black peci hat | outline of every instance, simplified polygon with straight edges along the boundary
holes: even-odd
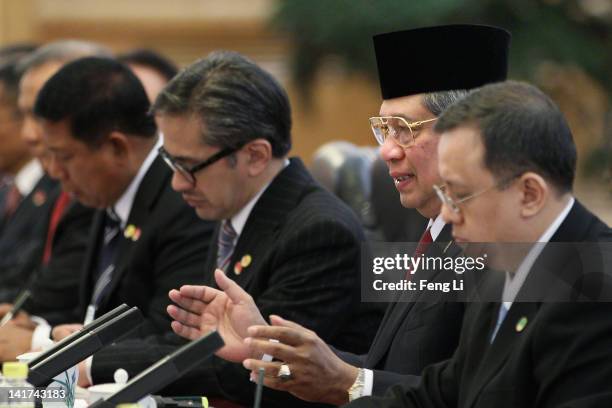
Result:
[[[488,83],[506,80],[509,46],[511,34],[507,31],[496,27],[480,25],[446,25],[407,30],[376,35],[373,38],[382,97],[388,99],[422,93],[475,88]]]

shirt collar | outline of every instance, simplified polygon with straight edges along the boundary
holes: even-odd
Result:
[[[434,242],[437,238],[446,224],[445,223],[443,219],[441,214],[440,214],[434,219],[429,219],[428,225],[427,228],[430,229],[430,233]]]
[[[158,153],[158,148],[162,145],[162,141],[158,140],[141,165],[136,175],[132,180],[127,188],[114,205],[112,209],[119,218],[123,229],[126,226],[133,204],[138,189],[145,175],[151,166]]]
[[[569,213],[576,200],[572,197],[553,222],[541,236],[538,240],[531,248],[527,255],[521,263],[513,277],[510,273],[506,273],[505,281],[502,299],[508,310],[512,304],[536,260],[542,251],[546,243],[548,243],[554,234],[558,229]]]
[[[263,193],[272,182],[269,182],[261,189],[259,191],[242,209],[231,218],[231,224],[235,231],[237,235],[236,239],[239,237],[244,227],[253,208]],[[287,167],[290,163],[289,160],[285,159],[283,169]]]
[[[15,177],[14,182],[21,195],[24,197],[31,193],[38,182],[42,177],[44,173],[43,169],[40,163],[37,159],[34,159],[21,168]]]

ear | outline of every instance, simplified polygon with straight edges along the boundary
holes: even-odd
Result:
[[[128,138],[124,133],[117,131],[111,132],[106,141],[107,146],[114,157],[119,158],[123,158],[127,157],[129,150],[129,142]]]
[[[538,214],[545,205],[551,192],[550,188],[544,179],[538,174],[531,172],[527,172],[520,177],[518,187],[521,191],[520,211],[521,217],[530,218]]]
[[[249,176],[257,176],[265,170],[272,159],[272,147],[269,141],[264,139],[257,139],[245,145],[245,150],[247,154],[247,163]]]

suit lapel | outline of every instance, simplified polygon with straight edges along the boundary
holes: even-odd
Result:
[[[60,190],[57,182],[50,178],[48,175],[44,174],[29,194],[21,200],[13,215],[17,217],[20,212],[25,212],[29,211],[33,208],[37,208],[45,205],[49,205],[50,202],[54,202],[55,198],[59,195]]]
[[[315,187],[314,181],[300,160],[296,158],[292,158],[289,165],[280,172],[262,194],[253,208],[239,237],[235,247],[226,272],[233,279],[242,287],[246,288],[257,273],[263,266],[263,262],[270,257],[265,255],[273,251],[275,238],[278,234],[278,230],[289,212],[295,207],[301,198],[309,189]],[[215,240],[215,250],[217,245]],[[214,253],[216,259],[216,249]]]
[[[401,293],[397,302],[392,303],[388,306],[378,331],[376,335],[366,359],[366,367],[375,367],[386,355],[397,332],[420,296],[420,291],[407,291]],[[451,225],[447,224],[442,230],[438,237],[429,247],[426,252],[426,256],[430,257],[447,256],[455,256],[460,249],[452,244],[451,229]],[[434,271],[428,278],[433,280],[439,275],[440,271]]]
[[[159,196],[170,181],[171,172],[158,155],[154,161],[142,180],[135,196],[126,225],[126,229],[130,226],[140,229],[141,233],[146,233],[147,224],[151,210]],[[114,292],[122,277],[129,269],[128,262],[131,258],[130,254],[137,241],[125,237],[124,232],[125,229],[120,231],[119,241],[117,245],[116,256],[114,264],[115,266],[106,296],[100,300],[99,309],[104,309],[109,298]]]
[[[487,349],[479,365],[468,371],[477,372],[469,389],[466,406],[472,406],[488,383],[502,368],[512,351],[514,346],[527,331],[531,322],[536,318],[540,303],[532,302],[514,302],[501,326],[492,344],[487,347],[485,342],[489,342],[492,332],[492,326],[487,330],[482,328],[471,335],[481,345],[472,344],[471,349],[472,353],[470,357],[474,360],[481,350]],[[531,299],[538,294],[538,287],[546,287],[546,275],[553,273],[561,273],[565,255],[561,259],[555,256],[549,257],[545,248],[536,261],[518,294],[517,299]],[[584,240],[590,227],[595,219],[577,200],[567,216],[549,242],[579,242]],[[496,302],[492,318],[497,319],[500,304]]]
[[[14,225],[21,229],[20,223],[31,220],[31,215],[35,214],[38,222],[48,224],[49,220],[50,211],[44,211],[45,218],[40,220],[40,215],[43,214],[42,207],[50,207],[55,201],[61,190],[58,183],[45,174],[41,178],[29,194],[23,198],[10,218],[6,220],[4,228],[8,230]]]
[[[514,303],[508,312],[492,344],[489,344],[493,328],[497,320],[500,303],[492,303],[495,307],[488,307],[489,313],[488,319],[483,313],[480,320],[488,324],[481,325],[474,337],[475,341],[471,346],[473,352],[470,357],[477,361],[477,354],[484,351],[482,362],[479,366],[470,387],[466,406],[472,406],[476,401],[478,397],[487,384],[495,375],[501,371],[502,367],[507,360],[515,345],[529,328],[529,324],[536,316],[540,304],[534,303]]]

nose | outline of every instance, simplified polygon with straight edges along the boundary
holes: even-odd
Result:
[[[393,141],[391,137],[387,137],[384,142],[381,146],[380,151],[381,158],[386,162],[390,161],[401,160],[404,156],[404,149]]]
[[[184,193],[191,189],[192,187],[191,183],[182,175],[181,175],[179,171],[174,171],[173,174],[171,181],[171,186],[176,192],[180,193]]]
[[[68,174],[66,170],[58,161],[52,153],[47,156],[46,165],[47,163],[46,169],[50,177],[64,183],[68,180]]]
[[[442,219],[443,219],[445,223],[450,223],[454,225],[458,225],[460,224],[462,220],[462,216],[460,211],[458,212],[453,211],[447,204],[443,204],[441,210]]]
[[[34,127],[31,119],[27,117],[26,116],[23,120],[23,124],[21,126],[21,137],[25,140],[29,141],[33,139]]]
[[[21,135],[22,139],[30,143],[34,142],[38,139],[37,134],[36,125],[33,118],[28,115],[24,117],[21,131]]]

